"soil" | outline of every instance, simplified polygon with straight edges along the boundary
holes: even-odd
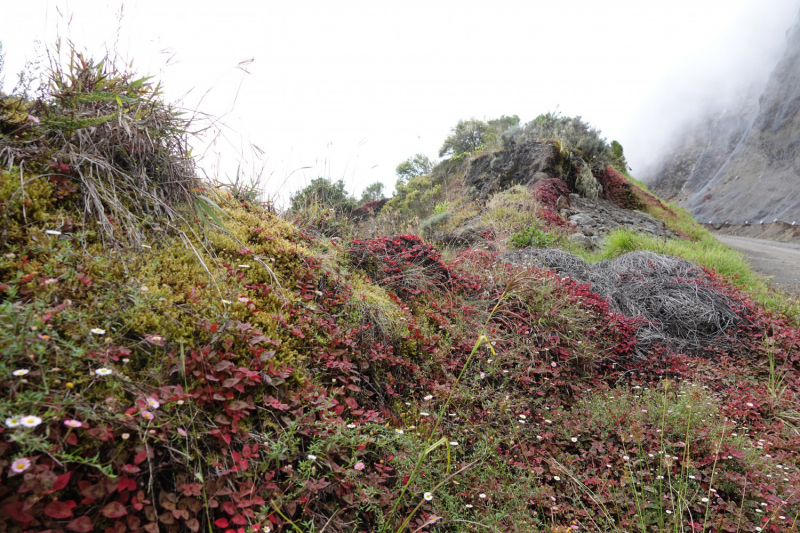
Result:
[[[747,259],[754,270],[772,279],[772,285],[800,297],[800,244],[779,242],[736,236],[717,234],[716,237],[724,244],[741,252]]]

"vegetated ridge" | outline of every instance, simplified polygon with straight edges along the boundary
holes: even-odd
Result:
[[[460,122],[445,142],[438,166],[418,155],[401,164],[396,196],[355,205],[336,183],[323,179],[294,197],[294,207],[282,215],[258,200],[256,184],[213,185],[197,179],[188,153],[188,119],[163,102],[152,82],[72,53],[68,66],[54,65],[42,97],[2,96],[0,105],[0,532],[246,532],[623,531],[790,531],[800,510],[797,411],[800,353],[796,306],[768,288],[734,255],[684,214],[625,177],[622,148],[579,119],[545,114],[522,126],[517,117]]]
[[[800,190],[797,179],[800,157],[798,130],[800,119],[800,97],[796,89],[800,80],[800,21],[788,31],[785,55],[772,71],[765,86],[743,95],[725,110],[710,117],[704,117],[682,134],[682,141],[665,155],[661,163],[642,177],[657,193],[668,199],[678,201],[700,222],[740,224],[780,221],[791,224],[800,220]]]

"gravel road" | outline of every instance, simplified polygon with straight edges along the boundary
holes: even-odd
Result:
[[[754,270],[772,279],[772,285],[800,296],[800,244],[778,242],[752,238],[717,234],[716,238],[726,245],[739,251],[745,256]]]

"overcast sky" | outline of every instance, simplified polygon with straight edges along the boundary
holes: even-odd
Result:
[[[98,58],[113,46],[142,74],[154,74],[162,81],[169,101],[181,98],[184,105],[224,119],[223,135],[207,151],[201,164],[210,174],[233,174],[241,159],[248,175],[263,166],[268,191],[286,196],[320,175],[344,179],[350,191],[359,195],[365,186],[379,180],[392,190],[395,165],[418,151],[434,158],[450,128],[460,119],[518,114],[524,122],[556,108],[566,115],[581,115],[609,138],[621,141],[634,171],[653,157],[680,122],[704,107],[718,105],[750,80],[764,79],[782,51],[785,31],[797,20],[800,0],[635,0],[423,1],[193,1],[3,0],[3,23],[0,36],[6,54],[5,89],[9,91],[25,60],[35,56],[34,41],[52,45],[58,34]],[[265,152],[258,162],[251,144]]]

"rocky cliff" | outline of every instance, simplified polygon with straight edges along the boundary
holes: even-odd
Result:
[[[773,70],[763,89],[744,94],[725,110],[699,121],[684,134],[680,143],[666,155],[655,169],[643,177],[661,195],[677,201],[683,205],[700,221],[741,223],[746,221],[777,220],[792,222],[800,219],[800,112],[800,22],[787,32],[786,53]]]

